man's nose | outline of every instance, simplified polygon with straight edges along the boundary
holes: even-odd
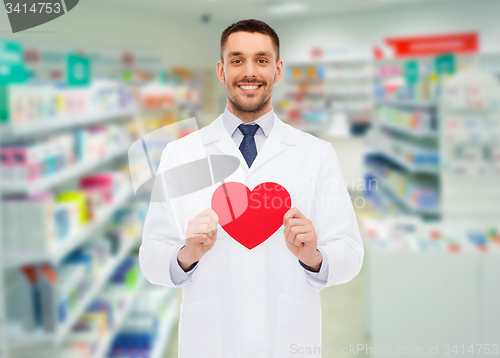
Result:
[[[253,79],[257,77],[257,67],[255,63],[252,62],[254,61],[248,61],[244,64],[243,69],[243,77],[245,77],[249,79]]]

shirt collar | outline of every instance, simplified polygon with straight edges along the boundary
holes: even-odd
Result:
[[[231,137],[232,137],[234,133],[240,124],[245,123],[231,112],[230,112],[226,106],[225,110],[222,116],[223,123],[225,128]],[[248,123],[255,123],[259,125],[262,129],[266,138],[267,138],[273,127],[275,119],[275,114],[272,107],[271,110],[266,113],[254,121]]]

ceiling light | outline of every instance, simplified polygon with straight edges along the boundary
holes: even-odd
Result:
[[[267,10],[270,13],[277,15],[283,15],[295,13],[304,12],[308,10],[308,6],[302,3],[285,3],[287,4],[273,5],[268,7]]]

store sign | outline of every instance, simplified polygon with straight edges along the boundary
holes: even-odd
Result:
[[[454,74],[456,71],[456,63],[455,56],[452,54],[448,54],[436,57],[435,62],[435,67],[438,74],[443,75],[450,74]]]
[[[85,56],[73,54],[69,54],[67,58],[66,74],[67,82],[68,86],[86,86],[90,84],[91,76],[91,62],[89,58]]]
[[[396,57],[434,55],[449,53],[478,53],[479,45],[478,33],[462,33],[460,34],[440,35],[416,37],[396,38],[390,38],[385,40],[388,45],[393,47]]]
[[[27,74],[25,70],[24,63],[23,50],[20,44],[13,42],[0,40],[0,85],[5,85],[11,83],[18,83],[23,82],[27,79]]]
[[[412,85],[418,83],[419,79],[419,65],[417,61],[409,61],[405,63],[404,68],[404,74],[406,82],[406,83]]]

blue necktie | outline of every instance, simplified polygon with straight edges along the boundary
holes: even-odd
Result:
[[[248,167],[250,168],[257,155],[257,151],[254,136],[259,127],[257,124],[249,125],[242,124],[238,127],[242,133],[243,133],[244,137],[239,147],[240,150],[247,163]]]

